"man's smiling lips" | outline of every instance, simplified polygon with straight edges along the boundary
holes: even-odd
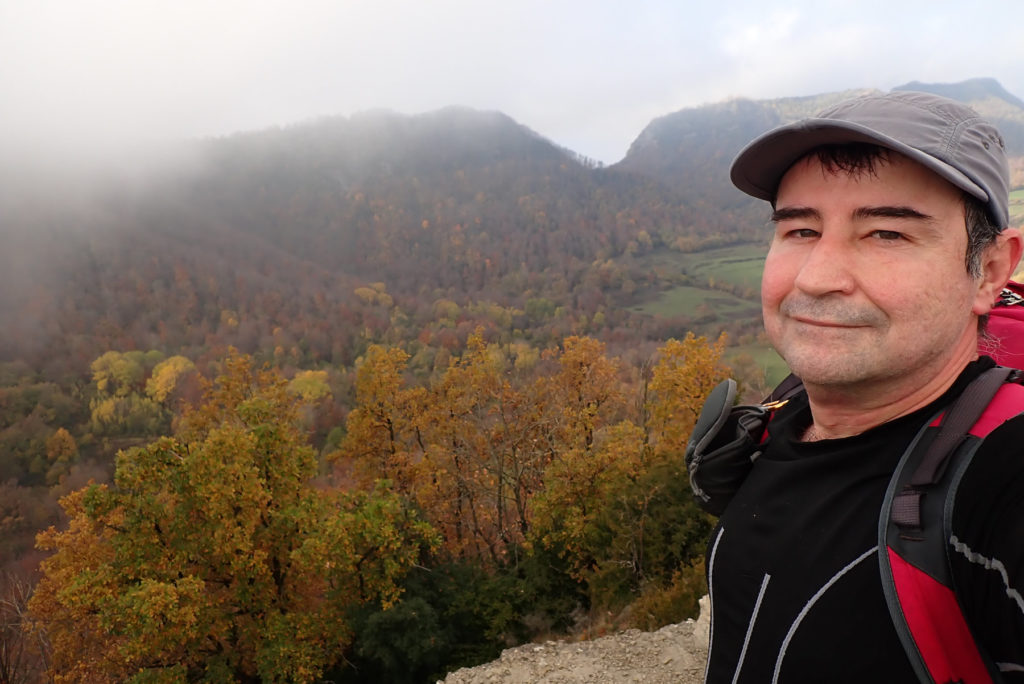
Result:
[[[845,329],[852,329],[866,327],[864,324],[849,323],[834,321],[818,320],[800,316],[790,316],[790,319],[802,324],[815,327]]]
[[[845,302],[834,299],[817,299],[796,295],[785,299],[779,307],[779,312],[783,317],[808,328],[844,330],[842,329],[876,328],[885,326],[885,317],[879,312],[863,306],[858,306],[850,302]]]

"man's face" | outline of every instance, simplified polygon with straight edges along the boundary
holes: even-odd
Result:
[[[873,173],[830,172],[813,156],[801,160],[784,175],[776,199],[776,229],[764,269],[762,301],[766,331],[775,348],[807,385],[850,387],[929,379],[973,356],[976,345],[976,313],[983,312],[977,285],[965,268],[966,232],[961,191],[924,167],[898,154],[876,163]]]

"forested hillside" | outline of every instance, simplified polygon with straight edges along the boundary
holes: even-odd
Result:
[[[541,310],[558,307],[590,316],[602,309],[607,317],[633,288],[622,281],[647,279],[630,258],[663,247],[691,250],[705,243],[751,239],[754,227],[689,208],[670,187],[636,175],[591,167],[499,114],[447,110],[414,118],[380,113],[235,136],[199,144],[197,168],[123,194],[112,188],[70,201],[48,193],[21,202],[9,201],[5,229],[10,267],[3,270],[2,311],[7,327],[0,352],[6,360],[23,359],[49,373],[75,372],[104,349],[158,348],[191,352],[225,342],[250,352],[276,347],[273,330],[281,328],[292,345],[302,342],[301,361],[351,363],[364,330],[380,335],[390,324],[381,308],[354,293],[359,287],[381,282],[402,310],[422,324],[437,300],[482,300],[523,309],[527,300],[536,299]],[[722,221],[736,224],[723,236]]]
[[[664,624],[693,612],[700,592],[702,544],[710,522],[690,504],[681,450],[704,393],[729,372],[757,395],[778,371],[759,333],[758,282],[765,245],[765,208],[730,188],[725,169],[740,144],[775,124],[808,113],[849,93],[759,102],[740,100],[670,114],[649,124],[620,163],[606,168],[558,146],[500,113],[451,108],[416,116],[371,112],[192,142],[170,163],[83,176],[5,173],[0,205],[0,668],[35,674],[47,662],[64,681],[309,681],[328,674],[336,681],[421,681],[491,656],[507,644],[549,633]],[[956,89],[1016,132],[1024,119],[1020,103],[993,82],[980,81]]]

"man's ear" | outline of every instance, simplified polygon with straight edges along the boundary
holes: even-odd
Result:
[[[1016,228],[1007,228],[999,234],[994,242],[985,249],[982,258],[982,273],[979,282],[973,310],[976,315],[986,315],[991,309],[1001,290],[1013,275],[1021,258],[1024,242],[1020,230]]]

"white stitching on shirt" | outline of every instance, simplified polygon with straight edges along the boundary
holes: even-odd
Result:
[[[1010,585],[1009,576],[1004,564],[996,559],[990,559],[974,551],[965,543],[960,541],[955,534],[950,537],[950,543],[956,551],[965,557],[968,561],[980,565],[988,570],[994,570],[999,574],[1006,589],[1006,595],[1016,603],[1020,612],[1024,615],[1024,598],[1019,591]]]
[[[779,678],[782,664],[789,644],[801,622],[820,597],[844,575],[865,559],[870,557],[876,553],[878,546],[876,545],[848,564],[829,579],[810,599],[800,612],[788,631],[783,641],[775,666],[772,680],[772,684],[776,684]]]
[[[704,680],[706,680],[709,671],[714,637],[714,594],[713,590],[714,568],[718,545],[724,533],[724,526],[720,527],[711,550],[708,568],[708,586],[710,618],[709,623],[709,639],[708,650],[705,667]]]
[[[735,684],[738,680],[742,668],[752,632],[757,618],[762,601],[771,577],[767,572],[763,579],[757,599],[755,603],[741,651],[738,660],[732,683]]]

